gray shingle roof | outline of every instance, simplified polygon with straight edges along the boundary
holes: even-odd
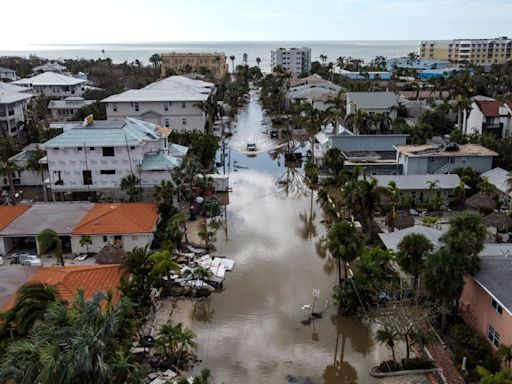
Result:
[[[394,181],[400,190],[420,190],[429,188],[428,182],[431,181],[438,180],[437,189],[454,189],[459,186],[460,180],[459,176],[455,174],[447,174],[431,175],[427,174],[425,175],[380,175],[372,176],[378,181],[378,185],[383,187],[387,186],[390,181]]]
[[[440,246],[440,238],[445,232],[437,229],[428,227],[421,225],[415,225],[415,226],[392,232],[388,233],[380,233],[379,236],[386,248],[396,252],[398,251],[398,245],[403,238],[408,235],[414,233],[422,234],[428,238],[433,244],[435,249]]]
[[[505,170],[499,167],[498,167],[481,174],[481,177],[487,177],[488,182],[495,186],[497,189],[503,193],[507,193],[507,188],[506,183],[508,175],[508,171]]]
[[[396,93],[390,92],[347,92],[347,100],[355,104],[357,108],[364,109],[388,109],[394,106],[398,106],[397,97]]]

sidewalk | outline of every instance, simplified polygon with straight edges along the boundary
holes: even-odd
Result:
[[[449,384],[464,384],[465,382],[458,370],[452,359],[448,350],[444,349],[440,342],[436,342],[428,346],[428,350],[429,350],[433,358],[437,363],[443,374]]]

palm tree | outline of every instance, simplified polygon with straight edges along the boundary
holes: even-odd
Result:
[[[176,340],[179,346],[177,357],[177,362],[181,361],[182,353],[187,351],[193,348],[195,348],[195,344],[194,340],[196,336],[190,329],[182,327],[181,322],[176,326],[177,328]]]
[[[139,200],[139,197],[142,193],[142,189],[140,186],[140,179],[133,173],[128,175],[121,179],[121,184],[120,186],[121,190],[125,192],[129,197],[129,202],[134,202]]]
[[[13,178],[13,173],[21,171],[21,168],[14,164],[8,161],[0,161],[0,176],[4,178],[4,181],[7,181],[9,188],[11,201],[14,202],[16,198],[16,193]]]
[[[327,246],[331,254],[338,262],[338,278],[339,286],[341,286],[343,280],[341,274],[341,264],[343,261],[344,275],[344,279],[348,278],[348,274],[347,263],[353,262],[363,252],[363,242],[356,229],[353,223],[345,220],[344,221],[333,224],[329,230],[327,237]]]
[[[351,125],[353,129],[356,134],[368,134],[368,127],[370,120],[370,115],[365,112],[361,109],[357,109],[356,111],[350,114],[346,118],[346,123]]]
[[[167,223],[170,218],[172,214],[176,209],[173,204],[176,191],[175,185],[173,181],[167,180],[162,180],[160,184],[155,187],[154,198],[156,202],[161,219],[161,223]]]
[[[453,107],[457,112],[458,124],[458,128],[465,134],[467,134],[467,118],[469,114],[471,107],[471,101],[469,97],[461,96],[463,95],[458,95],[455,100]]]
[[[419,56],[417,52],[411,52],[407,55],[408,59],[408,64],[413,65],[419,58]]]
[[[384,189],[385,193],[389,196],[390,200],[390,204],[389,221],[388,220],[390,232],[393,232],[395,228],[396,218],[396,209],[399,203],[400,197],[401,197],[400,190],[396,185],[396,182],[392,180],[389,180],[387,188]]]
[[[395,345],[395,341],[398,340],[398,336],[396,332],[390,328],[386,326],[384,328],[377,330],[376,336],[375,337],[377,342],[384,345],[388,348],[389,348],[392,354],[392,358],[394,362],[396,362],[395,349],[394,351]]]
[[[242,59],[245,64],[246,65],[247,65],[248,59],[248,55],[247,53],[243,53],[243,59]]]
[[[62,242],[57,233],[53,230],[49,228],[45,228],[37,235],[36,239],[38,246],[38,251],[39,255],[41,255],[52,249],[54,250],[54,253],[57,259],[61,264],[64,268],[64,261],[62,251]]]
[[[194,377],[193,382],[193,384],[210,384],[211,372],[208,368],[203,368],[200,373],[199,376]]]
[[[256,60],[257,66],[260,67],[261,62],[261,58],[259,57],[257,57]]]
[[[161,61],[161,57],[159,54],[155,53],[149,59],[149,60],[152,64],[154,68],[154,69],[158,69],[160,65]]]
[[[366,222],[368,233],[368,235],[371,241],[373,234],[373,219],[375,210],[380,200],[380,190],[377,179],[373,178],[369,181],[365,178],[357,181],[357,191],[358,193],[356,199],[357,205],[360,209],[360,213],[363,218],[363,222]]]
[[[498,348],[496,354],[498,358],[505,362],[509,375],[509,380],[510,378],[510,374],[512,359],[512,345],[508,345],[501,344]]]
[[[14,322],[18,334],[25,335],[31,330],[36,321],[42,320],[49,306],[59,300],[59,295],[55,286],[44,284],[40,282],[28,282],[21,287],[17,292],[14,306],[9,310],[1,314],[0,318],[4,327]]]
[[[150,274],[153,278],[160,278],[167,277],[167,281],[170,281],[169,276],[171,270],[180,271],[181,267],[177,263],[172,260],[171,254],[169,250],[162,250],[154,253],[149,256],[149,260],[153,265]]]
[[[87,235],[81,235],[79,242],[81,247],[86,246],[86,252],[88,255],[89,251],[88,246],[92,244],[92,240],[91,236]]]
[[[331,106],[326,109],[327,114],[327,118],[335,122],[335,132],[337,132],[339,124],[344,118],[346,114],[346,103],[343,96],[344,93],[340,90],[334,99],[330,99],[325,102]]]
[[[156,345],[158,349],[161,349],[164,355],[171,360],[175,358],[175,350],[177,347],[177,337],[178,331],[177,327],[173,326],[171,322],[167,320],[167,322],[161,325],[158,331],[158,337],[157,335]]]
[[[328,57],[326,55],[322,54],[320,54],[319,59],[320,57],[320,61],[322,62],[322,65],[325,65],[327,61]]]
[[[417,233],[411,233],[403,238],[398,245],[398,250],[397,259],[398,263],[403,270],[414,277],[414,289],[418,291],[419,276],[423,269],[427,255],[433,250],[433,244],[425,235]]]
[[[235,70],[234,63],[235,57],[236,56],[232,55],[228,58],[231,60],[232,66],[232,73],[234,76]]]

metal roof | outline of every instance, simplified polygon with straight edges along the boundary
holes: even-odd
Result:
[[[347,100],[350,102],[355,104],[357,108],[364,109],[387,109],[398,106],[397,97],[396,93],[390,92],[347,92]]]
[[[85,80],[76,78],[57,73],[51,72],[45,72],[29,78],[26,78],[12,82],[12,84],[19,85],[39,86],[50,85],[55,85],[68,86],[81,84],[87,81]]]
[[[9,104],[20,101],[32,98],[33,96],[32,94],[13,92],[8,91],[4,91],[0,89],[0,104]]]
[[[188,150],[188,147],[176,144],[170,144],[169,147],[169,153],[171,156],[178,157],[183,157],[187,154]]]
[[[499,167],[495,168],[481,174],[480,177],[482,178],[487,177],[488,182],[496,187],[499,191],[503,193],[507,193],[507,187],[508,171]]]
[[[30,87],[18,86],[11,83],[7,83],[3,82],[0,81],[0,91],[5,91],[23,93],[30,93],[31,88]]]
[[[140,168],[143,171],[156,171],[169,170],[173,169],[177,167],[182,164],[182,159],[170,155],[160,154],[153,154],[149,153],[144,155]]]
[[[406,236],[413,233],[417,234],[421,234],[428,238],[431,241],[435,248],[441,247],[440,238],[445,232],[437,229],[428,227],[421,225],[415,225],[415,226],[392,232],[388,233],[379,233],[379,236],[386,248],[396,252],[398,251],[398,246],[402,239]]]
[[[394,181],[400,190],[426,190],[430,188],[428,182],[438,180],[437,189],[454,189],[460,185],[460,177],[455,174],[438,174],[434,175],[426,174],[413,175],[376,175],[371,177],[376,179],[379,186],[387,186],[390,181]]]
[[[193,89],[170,89],[166,90],[152,89],[135,89],[133,90],[129,90],[122,93],[110,96],[102,100],[102,102],[161,102],[184,101],[204,101],[208,99],[209,95],[208,93],[204,93],[198,92]]]

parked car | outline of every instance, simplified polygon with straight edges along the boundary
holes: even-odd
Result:
[[[40,258],[37,257],[37,255],[29,254],[23,254],[19,256],[19,260],[21,265],[36,266],[42,266],[42,262]]]

